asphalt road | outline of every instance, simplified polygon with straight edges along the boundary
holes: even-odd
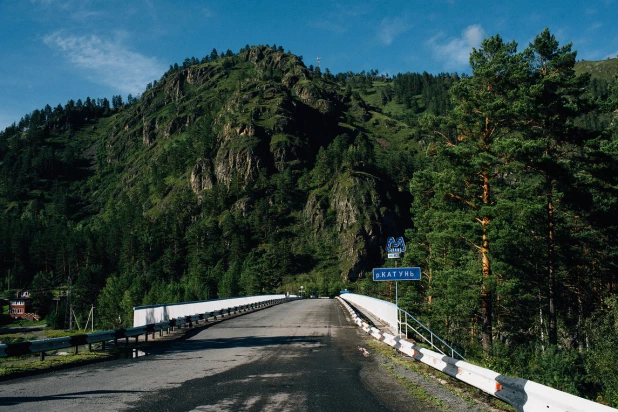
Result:
[[[359,347],[363,345],[363,336],[335,300],[312,299],[290,302],[228,320],[202,330],[187,338],[155,348],[149,355],[135,359],[112,361],[0,383],[0,410],[25,411],[120,410],[151,411],[347,411],[430,410],[428,406],[409,398],[408,393],[399,385],[370,357],[365,357]]]

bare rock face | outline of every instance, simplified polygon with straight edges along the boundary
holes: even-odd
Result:
[[[301,167],[304,163],[303,159],[309,148],[308,142],[305,140],[295,136],[286,134],[275,134],[271,139],[270,148],[274,161],[275,168],[280,172],[282,172],[286,169],[291,167],[292,168]]]
[[[147,120],[143,117],[142,141],[145,146],[151,146],[155,140],[156,132],[158,127],[158,123],[156,119]]]
[[[322,189],[310,193],[304,209],[304,216],[307,222],[311,224],[315,234],[330,227],[334,227],[338,233],[341,248],[339,258],[341,274],[345,280],[353,281],[363,276],[366,269],[374,261],[380,257],[380,242],[384,239],[383,228],[390,225],[391,215],[381,206],[384,204],[379,187],[380,182],[377,178],[369,175],[357,176],[352,172],[341,175],[329,191]]]
[[[341,244],[342,248],[340,256],[341,268],[344,277],[349,280],[356,280],[361,274],[361,268],[367,266],[370,250],[378,247],[381,228],[377,222],[381,222],[384,217],[380,211],[380,206],[383,202],[377,189],[377,179],[369,176],[360,177],[349,174],[341,177],[333,187],[331,194],[331,200],[330,207],[335,210],[337,229],[340,233]]]
[[[190,124],[188,117],[176,117],[164,124],[159,125],[157,121],[157,137],[167,139],[172,135],[178,131],[182,130],[182,127],[186,127]]]
[[[235,175],[240,181],[242,187],[246,187],[248,183],[256,179],[263,164],[259,151],[259,147],[260,139],[255,136],[255,129],[253,125],[247,124],[242,124],[234,127],[228,123],[224,126],[222,131],[219,136],[220,146],[214,162],[214,171],[217,181],[224,183],[228,187],[229,187]]]
[[[214,183],[214,179],[212,173],[212,163],[210,160],[206,160],[200,159],[197,163],[192,170],[190,178],[190,185],[193,192],[198,196],[198,200],[203,191],[212,189]]]
[[[315,191],[310,193],[304,209],[304,214],[305,218],[311,225],[314,229],[315,234],[325,228],[328,203],[328,199]]]
[[[293,89],[297,96],[306,104],[320,111],[320,113],[325,114],[332,112],[335,107],[335,103],[337,100],[335,95],[327,93],[324,89],[318,89],[312,81],[300,81],[293,86]]]
[[[223,68],[220,66],[207,66],[200,65],[196,66],[192,66],[183,72],[187,83],[193,85],[200,85],[208,83],[223,72]]]
[[[179,101],[184,95],[184,85],[186,78],[186,71],[182,71],[174,74],[171,79],[166,82],[165,87],[165,93],[169,96],[175,101]]]

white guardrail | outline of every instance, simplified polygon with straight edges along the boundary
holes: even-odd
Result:
[[[201,301],[181,303],[134,307],[134,319],[133,326],[136,327],[170,320],[202,313],[213,312],[244,305],[259,303],[266,301],[286,298],[285,294],[277,294],[275,295],[263,295],[247,297]]]
[[[411,357],[432,367],[452,377],[462,381],[512,405],[517,411],[528,412],[545,411],[552,412],[556,411],[567,412],[609,412],[618,410],[524,379],[507,377],[488,369],[484,368],[417,346],[406,340],[372,327],[361,319],[346,301],[363,308],[390,325],[392,321],[381,316],[391,316],[390,308],[392,303],[356,294],[343,294],[338,299],[352,316],[356,324],[369,334]],[[397,313],[395,310],[395,326],[393,330],[397,330]]]

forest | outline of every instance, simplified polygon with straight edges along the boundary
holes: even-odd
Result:
[[[618,407],[618,377],[611,365],[613,350],[618,344],[618,157],[618,59],[596,62],[579,62],[571,44],[561,44],[547,28],[523,48],[496,35],[486,39],[470,55],[471,74],[350,72],[334,74],[303,63],[303,59],[276,45],[246,46],[237,53],[217,51],[173,65],[138,96],[81,99],[34,111],[0,133],[0,285],[7,298],[20,288],[30,288],[35,310],[57,329],[67,328],[70,309],[83,320],[94,305],[98,329],[131,326],[134,306],[291,291],[306,290],[333,297],[343,288],[394,302],[393,284],[371,281],[372,268],[390,265],[384,250],[388,236],[405,236],[407,250],[399,264],[422,267],[422,281],[399,284],[399,303],[474,362],[507,375],[521,377]]]

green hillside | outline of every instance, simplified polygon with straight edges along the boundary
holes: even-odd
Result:
[[[618,75],[618,57],[599,61],[590,61],[582,60],[576,63],[575,68],[576,74],[589,73],[593,79],[603,80],[610,83],[614,81]]]
[[[98,297],[110,296],[108,319],[127,319],[134,305],[295,290],[301,285],[329,296],[381,263],[387,236],[400,235],[411,225],[407,208],[411,197],[405,188],[416,146],[415,129],[405,122],[389,118],[364,100],[355,88],[346,89],[334,76],[308,70],[296,56],[268,47],[256,47],[212,59],[188,59],[182,67],[174,66],[158,81],[148,86],[140,99],[125,103],[116,95],[112,105],[106,100],[69,101],[66,106],[35,111],[2,133],[0,150],[3,179],[0,196],[5,243],[1,253],[5,268],[12,268],[13,283],[45,289],[72,282],[77,289],[78,305],[88,306]]]

